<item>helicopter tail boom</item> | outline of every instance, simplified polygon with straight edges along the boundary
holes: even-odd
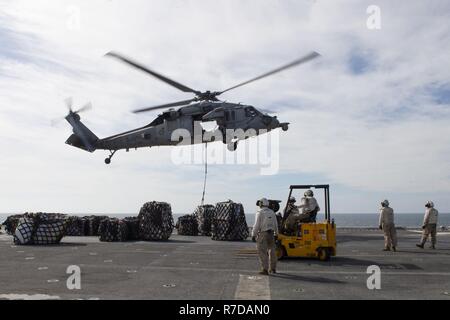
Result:
[[[76,113],[71,112],[66,118],[66,119],[73,128],[73,133],[66,142],[66,144],[73,146],[92,153],[96,150],[96,144],[99,139],[96,135],[83,124],[80,120],[80,116]]]

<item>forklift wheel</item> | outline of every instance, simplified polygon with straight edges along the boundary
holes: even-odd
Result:
[[[322,248],[318,249],[318,257],[320,261],[329,261],[330,259],[330,251],[326,248]]]

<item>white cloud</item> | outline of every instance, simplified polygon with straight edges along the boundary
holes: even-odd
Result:
[[[82,116],[85,124],[102,137],[149,123],[155,114],[136,116],[128,112],[137,107],[190,98],[163,84],[102,55],[111,50],[122,52],[189,86],[201,89],[222,89],[284,63],[311,50],[317,50],[324,56],[321,60],[224,95],[225,100],[248,103],[267,109],[280,110],[279,119],[292,122],[291,131],[281,134],[282,140],[280,181],[288,175],[314,174],[335,184],[362,191],[355,198],[369,193],[416,198],[418,189],[439,193],[450,191],[449,105],[437,103],[429,88],[449,87],[449,7],[445,1],[392,3],[388,1],[378,1],[382,14],[382,30],[372,32],[366,28],[366,9],[370,2],[310,1],[136,1],[73,1],[16,0],[0,2],[0,58],[0,147],[3,151],[0,160],[0,211],[45,210],[107,212],[135,211],[145,200],[165,200],[171,202],[176,212],[191,211],[199,201],[203,181],[201,166],[175,166],[170,163],[170,147],[117,154],[112,167],[104,167],[102,152],[92,155],[63,145],[71,130],[65,122],[54,129],[49,126],[50,120],[65,113],[63,99],[74,95],[77,106],[92,100],[95,110]],[[252,212],[255,198],[262,195],[271,196],[271,187],[254,181],[260,171],[257,167],[214,166],[208,186],[211,202],[234,198],[243,202]],[[363,56],[369,67],[365,73],[353,74],[349,64],[355,55]],[[66,27],[73,5],[80,7],[80,30],[74,30]],[[351,198],[346,202],[340,202],[337,211],[354,211]],[[371,198],[361,204],[361,212],[376,206]],[[405,201],[400,210],[419,211]]]

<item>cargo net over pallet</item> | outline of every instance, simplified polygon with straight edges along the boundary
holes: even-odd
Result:
[[[180,217],[177,222],[176,227],[179,235],[192,236],[211,236],[211,225],[213,217],[214,217],[215,207],[211,205],[204,205],[196,208],[196,209],[192,215],[187,215]]]
[[[45,245],[58,244],[64,236],[67,223],[66,216],[59,214],[35,213],[26,213],[19,218],[13,232],[9,229],[9,231],[14,235],[14,243],[18,245]]]
[[[138,217],[139,219],[139,236],[141,240],[149,241],[160,240],[164,241],[169,239],[172,234],[174,227],[174,222],[173,218],[170,204],[163,202],[147,202],[141,209]]]
[[[99,231],[100,241],[105,242],[120,242],[141,240],[146,241],[164,241],[169,239],[172,234],[174,227],[173,217],[170,204],[161,202],[150,202],[143,205],[141,209],[138,217],[128,217],[124,219],[108,218],[101,221]]]
[[[99,230],[100,224],[103,220],[110,219],[106,216],[86,216],[84,217],[74,216],[67,217],[68,223],[66,233],[67,236],[99,236]]]
[[[212,221],[214,217],[215,211],[215,207],[212,205],[204,205],[197,207],[197,208],[193,214],[196,218],[198,226],[198,231],[199,235],[204,236],[211,236],[211,233]]]
[[[14,235],[15,232],[21,218],[27,218],[39,215],[43,215],[47,218],[53,220],[64,220],[66,224],[65,236],[99,236],[98,229],[101,221],[109,218],[106,216],[87,216],[83,217],[77,216],[71,216],[64,214],[40,213],[24,213],[26,214],[21,214],[9,216],[4,223],[6,232],[10,235]]]
[[[63,214],[35,213],[28,213],[10,216],[6,220],[3,224],[7,233],[14,236],[14,241],[18,244],[58,244],[64,236],[99,236],[101,241],[108,242],[118,242],[142,240],[168,240],[173,231],[173,218],[170,205],[166,203],[156,202],[145,203],[138,217],[129,217],[122,219],[114,218],[110,218],[106,216],[71,216]]]
[[[191,236],[198,236],[198,226],[197,219],[195,215],[186,215],[178,218],[177,225],[176,223],[176,228],[178,232],[178,235]]]
[[[139,240],[139,219],[136,217],[129,217],[122,219],[114,218],[110,218],[104,219],[100,222],[99,231],[100,241],[105,242],[122,242]]]
[[[100,241],[105,242],[123,242],[128,240],[128,233],[129,233],[127,225],[125,221],[115,218],[109,218],[101,221],[99,227]]]
[[[19,220],[25,216],[27,214],[18,214],[16,215],[8,216],[6,220],[1,224],[5,226],[5,231],[10,235],[14,235],[16,229],[19,223]]]
[[[239,241],[247,239],[249,235],[249,231],[245,216],[243,205],[239,203],[235,203],[231,201],[225,202],[217,203],[212,221],[212,240],[227,241]]]
[[[140,239],[139,234],[139,218],[137,217],[128,217],[123,219],[127,227],[128,237],[127,241],[135,241]]]

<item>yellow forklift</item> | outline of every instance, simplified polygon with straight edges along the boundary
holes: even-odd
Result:
[[[288,202],[286,205],[280,228],[281,232],[279,232],[277,243],[277,255],[278,259],[282,259],[286,257],[296,257],[317,258],[322,261],[327,261],[332,256],[336,256],[336,226],[334,222],[331,218],[330,209],[330,200],[329,185],[291,185],[288,200],[293,196],[294,190],[305,189],[324,189],[325,211],[325,221],[317,222],[302,223],[297,225],[294,235],[283,234],[284,224],[288,214],[287,210]]]

